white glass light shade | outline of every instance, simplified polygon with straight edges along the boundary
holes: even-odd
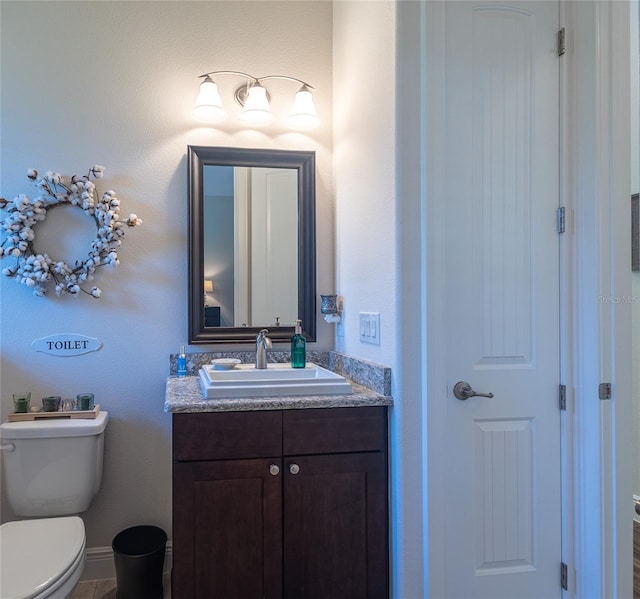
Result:
[[[212,293],[213,291],[213,281],[205,279],[204,282],[204,292],[207,293]]]
[[[200,91],[196,101],[194,109],[192,111],[192,116],[196,119],[203,122],[210,123],[219,122],[226,118],[227,114],[222,107],[222,101],[218,91],[217,84],[207,76],[200,85]]]
[[[316,113],[316,109],[312,97],[312,92],[304,85],[297,93],[293,104],[287,119],[287,124],[292,128],[300,130],[309,130],[318,126],[319,120]]]
[[[240,117],[244,122],[250,125],[266,125],[272,121],[272,114],[268,99],[266,95],[266,91],[259,83],[255,83],[249,90],[242,113]]]

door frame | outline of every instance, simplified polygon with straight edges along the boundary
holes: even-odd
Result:
[[[561,59],[561,200],[567,211],[567,232],[561,235],[561,376],[568,389],[567,408],[562,417],[563,520],[563,559],[568,565],[568,588],[563,597],[598,597],[631,596],[632,563],[631,524],[632,471],[631,306],[614,298],[631,298],[629,209],[630,181],[629,134],[629,3],[598,0],[589,3],[561,1],[561,23],[567,31],[567,52]],[[400,212],[401,254],[409,258],[400,278],[402,312],[420,316],[400,323],[401,351],[397,387],[404,399],[415,393],[422,401],[420,407],[404,402],[397,411],[396,434],[401,438],[419,418],[422,442],[422,526],[410,525],[420,536],[424,579],[402,569],[402,557],[396,557],[393,590],[397,597],[422,587],[422,596],[446,597],[444,543],[446,533],[443,452],[446,387],[441,349],[448,338],[444,326],[444,242],[442,194],[442,158],[439,152],[444,140],[444,2],[417,2],[397,2],[397,120]],[[399,554],[418,543],[399,518],[394,519],[394,552]],[[400,497],[413,484],[398,461],[392,479]],[[599,400],[598,384],[612,382],[612,400]],[[402,281],[412,276],[413,292]],[[416,286],[416,265],[422,278]],[[411,365],[422,364],[418,374]]]

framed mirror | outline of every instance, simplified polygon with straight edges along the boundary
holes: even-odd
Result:
[[[259,331],[266,327],[273,341],[289,341],[293,334],[296,319],[302,320],[303,333],[308,341],[316,340],[315,152],[195,146],[188,146],[189,220],[189,316],[189,344],[254,342]]]

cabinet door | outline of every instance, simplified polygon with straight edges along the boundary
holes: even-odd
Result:
[[[388,597],[388,560],[386,456],[384,452],[288,457],[284,460],[284,598],[307,597],[333,599],[341,597],[352,599],[382,597]]]
[[[282,597],[282,493],[281,458],[270,459],[229,460],[206,462],[174,463],[173,508],[174,512],[173,533],[174,541],[172,595],[174,599],[202,599],[225,598],[257,599]]]

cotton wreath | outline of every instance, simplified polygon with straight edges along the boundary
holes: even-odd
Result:
[[[48,284],[54,281],[56,294],[78,296],[81,291],[98,299],[102,292],[96,285],[87,290],[81,286],[93,280],[96,267],[104,265],[115,266],[119,264],[117,251],[125,234],[125,227],[134,227],[142,224],[142,220],[132,213],[125,221],[119,218],[120,202],[113,190],[106,190],[99,199],[94,180],[102,178],[105,168],[96,164],[82,177],[75,175],[67,179],[58,173],[50,171],[40,177],[34,168],[27,169],[27,176],[39,190],[40,195],[31,201],[25,194],[20,194],[10,201],[0,197],[0,208],[9,212],[0,227],[6,236],[0,245],[0,258],[15,258],[15,264],[2,270],[2,274],[32,289],[35,296],[42,296],[46,293]],[[62,205],[76,206],[92,217],[96,223],[97,233],[85,260],[76,260],[73,265],[54,260],[45,253],[35,253],[33,245],[36,223],[45,220],[48,209]]]

